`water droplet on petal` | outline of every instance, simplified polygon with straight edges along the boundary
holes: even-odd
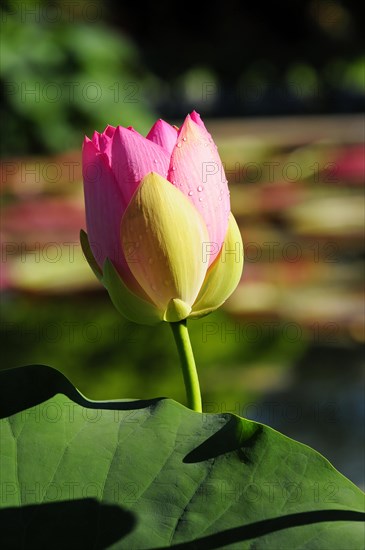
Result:
[[[187,141],[187,138],[185,137],[181,138],[184,140],[182,141]]]
[[[148,262],[150,265],[153,264],[153,258],[151,257],[149,257]]]
[[[197,188],[198,193],[199,192],[203,191],[203,187],[199,185]]]
[[[220,195],[218,199],[220,200],[218,201],[222,201],[222,197]]]
[[[175,171],[176,169],[175,165],[174,167],[173,165],[172,170]]]
[[[156,160],[155,158],[153,162],[157,164],[158,162],[157,158]]]
[[[173,180],[172,183],[175,184],[176,184],[176,180]]]
[[[177,143],[176,147],[177,145],[177,147],[181,148],[182,145],[180,141],[179,143]]]
[[[199,201],[202,202],[203,200],[202,196],[201,198],[200,196]]]
[[[192,196],[193,194],[192,190],[191,192],[190,190],[188,193],[189,196]]]
[[[221,189],[220,192],[221,195],[225,194],[224,193],[223,189]]]
[[[143,235],[141,233],[139,236],[139,240],[142,240],[143,239]]]

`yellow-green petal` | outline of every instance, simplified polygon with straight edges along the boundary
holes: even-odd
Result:
[[[104,263],[103,270],[103,275],[102,282],[108,292],[112,302],[116,308],[124,317],[133,322],[148,325],[155,325],[162,321],[162,313],[152,304],[144,300],[133,293],[128,288],[124,283],[111,261],[107,258]]]
[[[223,246],[219,255],[209,269],[206,276],[200,292],[194,304],[189,318],[198,318],[208,314],[220,307],[233,292],[239,283],[242,274],[244,257],[243,245],[240,231],[235,220],[234,216],[230,213],[228,228]]]
[[[203,244],[209,240],[207,229],[200,214],[182,192],[158,174],[151,173],[144,177],[126,210],[121,223],[121,237],[123,250],[130,269],[135,278],[151,300],[167,318],[185,315],[194,302],[203,283],[207,268],[207,263],[203,261]],[[169,302],[176,299],[185,304],[184,306],[179,302]]]
[[[101,281],[102,277],[102,273],[101,269],[95,259],[90,246],[87,233],[83,229],[80,232],[80,241],[82,250],[87,261],[92,270],[97,278]]]
[[[186,319],[189,315],[191,311],[191,307],[180,299],[171,299],[164,314],[164,320],[168,322],[177,322],[181,320]]]

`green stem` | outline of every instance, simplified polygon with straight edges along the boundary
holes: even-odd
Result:
[[[197,373],[195,361],[191,344],[187,327],[186,320],[182,320],[182,321],[170,323],[179,354],[187,396],[188,407],[197,412],[202,412],[202,405],[199,381]]]

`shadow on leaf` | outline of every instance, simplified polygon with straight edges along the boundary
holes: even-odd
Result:
[[[34,407],[50,399],[57,394],[61,393],[68,397],[81,406],[96,409],[129,410],[146,408],[154,405],[163,398],[158,398],[146,400],[106,401],[93,401],[85,398],[60,371],[47,366],[39,365],[30,365],[14,369],[10,369],[0,372],[0,418],[5,418],[29,408]]]
[[[223,427],[185,456],[183,460],[184,463],[190,463],[201,462],[234,451],[238,451],[239,457],[242,462],[250,462],[249,453],[249,449],[253,446],[262,432],[262,425],[247,421],[243,424],[242,419],[235,415],[229,415],[229,420]]]
[[[319,510],[292,514],[253,523],[240,527],[230,529],[216,533],[212,535],[200,538],[193,541],[173,545],[169,546],[175,550],[211,550],[224,547],[230,544],[241,542],[271,534],[277,531],[295,527],[306,526],[319,523],[326,522],[354,521],[359,522],[365,520],[365,514],[361,512],[346,510]],[[163,550],[161,548],[156,550]]]
[[[28,550],[71,549],[88,549],[101,550],[118,541],[128,534],[134,528],[136,521],[132,513],[124,510],[119,506],[99,503],[97,500],[90,498],[76,500],[47,503],[8,508],[0,510],[2,548],[9,550],[18,550],[23,547]]]

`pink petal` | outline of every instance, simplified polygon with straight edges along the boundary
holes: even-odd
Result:
[[[127,130],[134,132],[142,137],[143,137],[133,126],[129,126],[128,125]]]
[[[111,126],[107,126],[104,132],[100,135],[99,140],[99,149],[101,153],[105,153],[107,155],[109,164],[110,166],[111,151],[112,139],[115,132],[115,128]]]
[[[188,114],[179,132],[178,140],[171,157],[168,179],[186,195],[199,211],[205,221],[208,230],[210,241],[210,264],[214,261],[224,241],[228,226],[228,219],[230,211],[230,202],[227,181],[221,161],[215,145],[209,134],[202,123],[198,125]]]
[[[112,140],[111,157],[111,167],[122,194],[124,203],[128,204],[133,194],[144,176],[151,172],[155,172],[166,178],[169,166],[170,156],[163,148],[142,136],[137,132],[118,126],[115,132]]]
[[[99,150],[99,143],[100,133],[96,131],[95,130],[92,137],[92,141],[96,148]]]
[[[190,114],[190,118],[197,124],[207,131],[205,126],[201,118],[199,112],[198,114],[195,110]],[[209,137],[211,137],[210,135],[209,133]]]
[[[205,135],[210,143],[213,144],[212,149],[214,155],[216,159],[217,163],[221,164],[221,160],[216,145],[215,147],[214,141],[211,135],[206,128],[204,123],[200,116],[200,114],[195,111],[193,111],[190,116],[191,120],[197,124]],[[223,171],[223,175],[225,177],[224,172]],[[225,180],[227,179],[224,177]],[[227,180],[226,183],[228,183]],[[227,189],[228,191],[228,186]]]
[[[104,131],[104,133],[103,134],[111,138],[113,137],[116,128],[110,125],[108,125]]]
[[[177,136],[177,132],[176,128],[167,123],[160,118],[153,126],[146,137],[148,139],[164,148],[167,152],[171,155],[174,146],[176,142]]]
[[[206,128],[204,123],[200,116],[200,114],[195,111],[193,111],[190,115],[191,120],[197,124],[205,135],[207,137],[208,141],[214,144],[214,140],[213,140],[211,135]],[[215,145],[213,147],[213,153],[214,153],[216,157],[218,162],[221,162],[219,154]]]
[[[108,125],[102,134],[95,131],[92,138],[92,141],[96,148],[102,153],[106,153],[110,158],[111,143],[111,139],[114,135],[115,129],[113,126]]]
[[[127,264],[122,250],[120,236],[120,226],[125,207],[120,189],[109,166],[106,154],[98,152],[93,142],[86,138],[83,145],[83,173],[87,231],[91,249],[98,264],[102,268],[106,257],[110,259],[125,282],[133,289],[133,277]]]

